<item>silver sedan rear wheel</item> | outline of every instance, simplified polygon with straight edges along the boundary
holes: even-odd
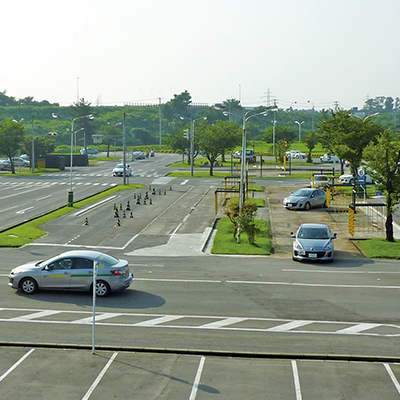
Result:
[[[108,284],[106,282],[102,281],[97,281],[96,284],[96,295],[99,297],[103,297],[107,296],[110,292],[110,288]]]

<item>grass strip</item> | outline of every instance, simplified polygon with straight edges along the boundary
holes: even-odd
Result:
[[[96,195],[75,203],[73,207],[66,206],[42,216],[0,233],[0,247],[20,247],[40,238],[47,233],[38,227],[49,221],[65,215],[78,209],[86,206],[108,196],[123,190],[128,190],[137,189],[145,185],[137,185],[131,184],[126,186],[122,185],[116,186]]]
[[[232,222],[227,218],[222,218],[217,225],[217,231],[211,252],[213,254],[228,254],[251,255],[271,255],[271,244],[269,228],[265,220],[256,220],[256,225],[261,229],[261,233],[256,238],[255,245],[250,245],[246,234],[243,231],[240,236],[240,243],[238,244],[236,239],[233,237]]]
[[[365,253],[369,258],[390,259],[400,259],[400,241],[396,240],[393,242],[389,242],[382,238],[373,238],[375,239],[370,239],[358,241],[357,244]]]

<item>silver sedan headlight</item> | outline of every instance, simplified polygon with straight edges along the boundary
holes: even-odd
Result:
[[[301,244],[296,239],[293,244],[293,248],[296,250],[303,250],[303,248]]]

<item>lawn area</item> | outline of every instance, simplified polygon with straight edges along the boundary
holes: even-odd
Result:
[[[359,241],[357,242],[358,246],[362,249],[369,258],[392,259],[400,259],[400,241],[395,239],[395,242],[389,242],[381,238],[376,239],[371,239]]]
[[[242,232],[240,236],[240,243],[238,244],[236,239],[233,237],[232,222],[227,218],[222,218],[217,225],[217,231],[211,252],[213,254],[229,254],[252,255],[271,255],[271,244],[268,224],[263,220],[256,220],[256,224],[261,230],[260,236],[256,236],[255,245],[250,245],[247,238],[247,235]]]
[[[123,185],[116,186],[103,192],[84,200],[75,203],[73,207],[68,207],[66,206],[40,217],[29,221],[19,226],[0,233],[0,247],[20,247],[37,239],[45,235],[47,233],[39,228],[40,225],[76,210],[103,198],[122,190],[136,189],[145,186],[143,185],[132,185],[123,186]]]

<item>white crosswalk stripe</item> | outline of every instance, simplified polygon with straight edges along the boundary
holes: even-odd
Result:
[[[345,322],[341,321],[295,320],[247,317],[231,317],[196,315],[177,315],[134,313],[121,313],[99,312],[96,316],[96,324],[113,327],[152,328],[187,329],[228,330],[252,332],[300,334],[313,334],[355,336],[400,337],[400,326],[392,324]],[[86,325],[92,323],[92,312],[78,311],[7,308],[0,308],[0,322],[63,324]]]

